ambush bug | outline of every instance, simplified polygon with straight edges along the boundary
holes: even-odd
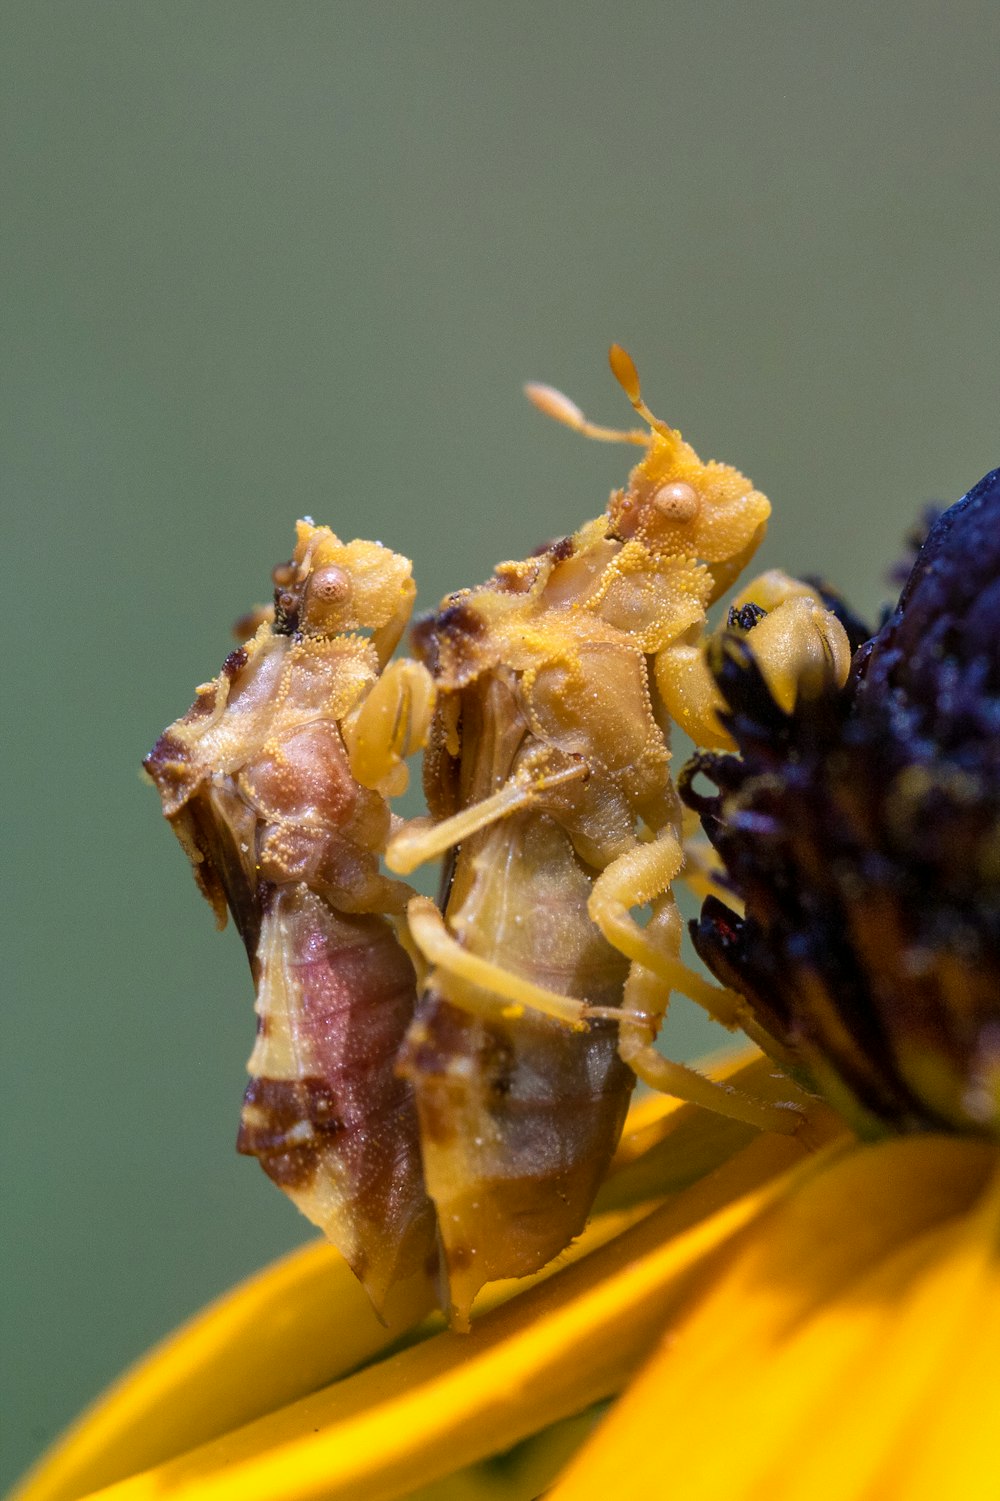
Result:
[[[672,989],[692,997],[729,1028],[749,1022],[740,998],[693,973],[679,958],[681,926],[671,884],[686,871],[680,809],[669,768],[671,723],[679,724],[702,747],[732,747],[717,713],[722,703],[705,661],[706,612],[738,576],[763,538],[771,505],[742,474],[727,465],[707,462],[645,406],[633,360],[617,345],[610,354],[612,370],[646,427],[626,432],[594,426],[562,393],[534,384],[527,393],[538,408],[589,437],[638,445],[644,454],[602,515],[527,560],[501,564],[486,584],[451,595],[413,631],[416,652],[432,676],[437,700],[425,758],[425,791],[432,818],[403,827],[388,844],[387,865],[400,875],[444,854],[448,859],[440,906],[418,896],[407,906],[411,938],[431,968],[399,1064],[416,1092],[426,1182],[437,1209],[453,1321],[464,1324],[476,1291],[489,1279],[534,1272],[580,1231],[619,1134],[635,1076],[662,1091],[767,1129],[792,1131],[802,1122],[796,1110],[752,1099],[664,1057],[652,1046]],[[736,615],[755,602],[753,645],[769,682],[784,702],[848,671],[850,652],[842,627],[806,586],[770,573],[739,595]],[[651,914],[643,927],[632,913],[644,906]]]
[[[416,973],[396,931],[412,889],[381,874],[379,863],[391,826],[386,794],[403,788],[408,732],[397,715],[376,752],[356,735],[360,706],[391,683],[394,706],[405,705],[418,740],[429,715],[428,680],[401,662],[385,668],[411,613],[414,589],[408,560],[373,542],[342,543],[328,528],[302,521],[292,561],[275,569],[275,603],[248,642],[228,657],[218,678],[199,687],[192,709],[163,733],[144,763],[221,927],[229,907],[248,952],[257,995],[258,1036],[250,1062],[238,1143],[338,1246],[380,1310],[396,1283],[418,1289],[436,1255],[435,1217],[422,1176],[418,1126],[410,1089],[393,1068],[416,1004]],[[370,723],[383,723],[378,698],[367,705]]]

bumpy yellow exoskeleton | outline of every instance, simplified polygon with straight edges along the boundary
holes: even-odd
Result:
[[[646,408],[632,359],[614,345],[611,368],[647,428],[625,432],[594,426],[567,397],[549,387],[530,386],[527,395],[541,410],[591,438],[637,444],[645,453],[601,516],[527,561],[502,564],[486,584],[451,596],[415,635],[438,699],[430,734],[430,787],[444,761],[454,789],[430,802],[437,821],[418,820],[395,834],[385,856],[390,869],[403,874],[529,809],[561,826],[593,884],[586,909],[604,938],[632,963],[619,1006],[594,1006],[507,969],[499,955],[484,957],[464,938],[454,896],[443,913],[424,897],[410,901],[408,919],[414,943],[446,983],[450,1002],[470,1008],[531,1008],[576,1027],[597,1016],[619,1020],[619,1053],[637,1075],[655,1088],[770,1129],[794,1130],[800,1118],[794,1110],[753,1101],[663,1056],[652,1046],[672,989],[689,995],[725,1025],[754,1031],[740,998],[691,971],[680,958],[681,923],[670,887],[689,874],[704,888],[712,876],[686,854],[679,806],[669,769],[670,724],[678,724],[702,747],[734,748],[719,714],[725,708],[706,662],[706,612],[736,580],[763,538],[771,504],[741,473],[726,464],[702,461],[680,435]],[[851,652],[843,628],[810,587],[772,571],[742,590],[735,606],[757,605],[749,640],[774,697],[785,708],[847,674]],[[483,756],[476,742],[473,695],[500,685],[523,729],[492,778],[462,772]],[[428,703],[412,664],[403,677],[408,702]],[[385,677],[383,716],[389,726],[404,713],[391,707],[392,677]],[[645,926],[633,914],[644,906],[652,913]]]

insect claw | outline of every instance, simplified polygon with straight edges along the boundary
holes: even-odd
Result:
[[[394,754],[402,757],[409,739],[411,723],[411,695],[408,689],[403,689],[400,693],[395,709],[394,717],[388,739],[389,746]]]

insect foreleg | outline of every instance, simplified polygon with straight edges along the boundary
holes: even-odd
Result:
[[[767,614],[749,633],[748,644],[775,701],[786,713],[791,713],[799,697],[809,699],[817,696],[832,684],[841,687],[846,680],[851,660],[851,650],[844,626],[816,598],[794,597],[785,600]]]
[[[668,645],[656,655],[654,669],[657,690],[670,717],[699,746],[715,749],[735,749],[735,743],[719,722],[718,715],[726,706],[706,660],[703,642],[699,628],[694,628],[679,640]]]
[[[375,648],[378,658],[380,670],[384,670],[409,623],[416,594],[416,587],[412,579],[408,577],[400,585],[398,601],[389,618],[385,623],[372,631],[372,644]]]
[[[495,1003],[485,1007],[477,1002],[475,991],[483,991],[502,998],[515,1008],[534,1010],[568,1025],[572,1030],[587,1031],[584,1003],[531,982],[493,962],[474,954],[460,945],[448,931],[440,912],[433,902],[424,897],[413,897],[409,903],[407,917],[411,937],[425,958],[435,966],[444,980],[443,989],[452,1003],[465,1009],[495,1017],[499,1008]],[[471,994],[459,985],[447,985],[448,976],[475,988]]]
[[[609,864],[596,880],[588,904],[589,915],[612,945],[634,962],[653,972],[669,989],[678,991],[700,1004],[713,1018],[731,1030],[741,1025],[742,999],[733,992],[712,984],[687,966],[677,955],[676,949],[653,924],[643,929],[628,910],[663,898],[683,866],[684,852],[674,830],[668,826],[650,843],[639,843]]]
[[[406,789],[410,777],[404,759],[424,747],[434,709],[436,694],[432,677],[423,665],[410,659],[400,659],[386,668],[360,703],[342,723],[341,728],[353,775],[365,786],[387,797],[399,795]]]
[[[832,683],[840,687],[846,679],[852,652],[843,626],[808,586],[774,570],[746,588],[737,598],[733,610],[752,603],[765,613],[749,632],[748,642],[775,702],[786,712],[791,712],[799,696],[812,697]],[[700,747],[734,749],[736,745],[718,718],[727,709],[709,665],[706,647],[725,643],[724,630],[705,642],[695,628],[659,652],[655,660],[655,682],[669,715]]]

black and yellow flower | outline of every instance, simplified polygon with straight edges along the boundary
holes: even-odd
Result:
[[[811,1095],[802,1096],[810,1127],[799,1139],[776,1137],[657,1098],[636,1105],[587,1232],[554,1266],[530,1279],[485,1290],[466,1336],[398,1308],[382,1327],[344,1264],[327,1245],[310,1245],[224,1298],[142,1363],[89,1414],[23,1485],[20,1501],[70,1501],[95,1492],[115,1501],[392,1501],[526,1501],[544,1491],[557,1501],[598,1497],[808,1501],[973,1501],[1000,1496],[1000,1462],[993,1427],[1000,1402],[1000,545],[1000,472],[995,472],[934,524],[893,615],[856,653],[849,685],[783,713],[771,700],[753,662],[751,621],[719,638],[714,666],[741,756],[699,757],[687,785],[726,867],[734,899],[709,898],[695,932],[699,951],[718,975],[745,993],[759,1025]],[[715,1075],[766,1097],[787,1098],[791,1083],[769,1058],[753,1053],[716,1066]],[[715,781],[711,798],[694,791],[698,773]]]

